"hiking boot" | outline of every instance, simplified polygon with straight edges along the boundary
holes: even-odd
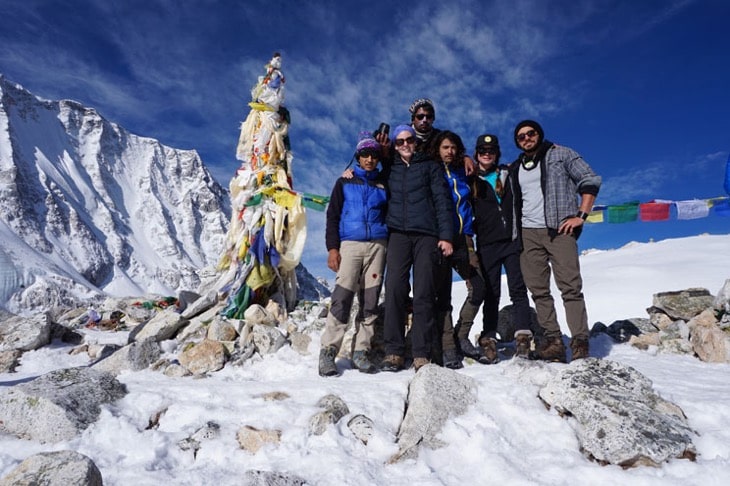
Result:
[[[484,357],[483,351],[478,347],[474,346],[468,338],[461,338],[458,343],[461,351],[464,356],[478,361],[479,360]]]
[[[485,364],[494,364],[499,362],[498,352],[497,347],[497,343],[496,339],[483,336],[478,339],[479,346],[482,348],[483,353],[483,357],[479,361],[480,363]]]
[[[589,357],[589,343],[588,339],[584,338],[575,338],[571,340],[570,346],[572,353],[572,360],[584,359]]]
[[[369,359],[366,351],[362,350],[354,351],[352,358],[352,362],[355,368],[359,370],[360,372],[372,374],[378,372],[377,368]]]
[[[381,363],[380,370],[386,372],[397,372],[403,369],[405,359],[401,356],[391,354],[386,356]]]
[[[443,355],[443,367],[451,369],[459,369],[463,368],[462,357],[456,349],[451,349],[449,350],[444,350]]]
[[[430,363],[430,361],[426,358],[420,357],[414,358],[413,365],[414,368],[417,373],[420,368]]]
[[[532,335],[531,331],[527,330],[520,330],[515,335],[515,357],[524,358],[528,358],[531,347]]]
[[[335,359],[338,352],[334,346],[326,346],[328,347],[321,348],[319,358],[319,375],[323,377],[335,376],[339,374],[335,363]]]
[[[554,337],[545,337],[534,350],[529,353],[529,358],[535,360],[540,360],[566,363],[566,351],[561,336],[556,336]]]

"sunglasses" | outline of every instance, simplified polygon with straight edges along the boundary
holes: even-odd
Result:
[[[408,145],[415,143],[415,138],[412,136],[410,136],[404,139],[400,138],[396,138],[394,142],[397,147],[403,146],[405,144],[410,144]]]
[[[420,121],[420,120],[427,119],[433,119],[435,115],[431,114],[418,114],[413,117],[415,118]]]
[[[521,142],[528,138],[528,137],[531,138],[537,135],[537,131],[533,129],[526,132],[519,134],[515,137],[518,142]]]
[[[369,158],[377,159],[379,158],[379,154],[377,151],[370,149],[366,150],[364,150],[358,153],[357,156],[359,158],[366,158],[371,157]]]
[[[477,154],[480,155],[495,155],[497,154],[497,150],[492,147],[482,146],[477,148]]]

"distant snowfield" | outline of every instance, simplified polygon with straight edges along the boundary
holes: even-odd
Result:
[[[366,375],[351,369],[347,360],[337,362],[343,376],[328,379],[317,376],[318,335],[313,333],[308,355],[302,356],[287,346],[274,355],[254,358],[241,367],[227,367],[205,379],[169,378],[155,371],[125,372],[118,379],[127,385],[130,394],[102,412],[100,419],[80,436],[70,441],[47,445],[0,435],[0,478],[29,456],[42,451],[72,449],[91,457],[103,473],[104,485],[240,485],[245,471],[255,469],[297,475],[316,485],[550,485],[725,486],[730,472],[730,364],[706,364],[693,357],[648,352],[615,343],[605,335],[591,339],[591,355],[631,365],[652,380],[656,391],[682,408],[696,434],[697,462],[675,458],[659,468],[643,467],[626,470],[616,466],[601,466],[586,459],[580,452],[574,422],[546,409],[537,396],[538,390],[553,374],[567,366],[556,363],[527,366],[509,358],[490,366],[469,363],[457,372],[473,377],[478,382],[478,401],[463,415],[451,418],[439,436],[447,445],[440,450],[421,449],[418,459],[387,466],[386,462],[397,449],[395,441],[413,371]],[[704,236],[634,245],[611,251],[592,251],[581,258],[590,324],[632,317],[646,317],[653,293],[703,286],[715,294],[730,276],[730,235]],[[25,354],[17,373],[0,375],[0,388],[57,368],[86,365],[83,355],[68,356],[68,347],[56,345]],[[320,436],[308,435],[308,419],[319,411],[315,402],[330,392],[345,400],[351,413]],[[264,448],[254,455],[239,449],[235,436],[243,425],[282,431],[281,444]],[[219,437],[203,442],[196,458],[176,445],[211,420],[222,429]],[[366,446],[359,442],[345,425],[354,414],[365,414],[375,422],[374,435]],[[453,304],[457,313],[466,294],[463,282],[456,282]],[[265,401],[260,394],[276,391],[288,393],[291,398],[273,402]],[[147,430],[151,415],[166,409],[156,430]],[[562,320],[562,306],[556,293],[557,306]],[[502,305],[508,304],[505,288]]]

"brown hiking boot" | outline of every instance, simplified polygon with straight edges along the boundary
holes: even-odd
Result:
[[[405,362],[404,358],[401,356],[391,354],[384,357],[380,367],[381,371],[390,372],[396,372],[402,370]]]
[[[588,339],[584,338],[575,338],[571,340],[570,346],[572,353],[572,360],[584,359],[589,357],[589,343]]]
[[[413,359],[413,368],[414,366],[416,372],[421,368],[426,365],[430,363],[430,361],[426,358],[420,357],[418,357]]]
[[[482,364],[494,364],[499,362],[498,352],[497,347],[497,343],[496,339],[483,336],[479,338],[478,343],[482,349],[484,354],[484,358],[479,360]]]
[[[566,351],[561,336],[556,336],[554,337],[544,337],[535,350],[529,353],[530,359],[566,363]]]
[[[528,358],[529,353],[531,349],[532,332],[528,330],[522,330],[516,332],[515,339],[515,357],[524,358]]]

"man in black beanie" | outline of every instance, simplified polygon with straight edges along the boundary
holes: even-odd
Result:
[[[550,276],[552,272],[561,294],[571,338],[572,359],[580,359],[589,356],[589,332],[579,264],[577,241],[600,188],[601,180],[579,154],[567,147],[557,145],[545,139],[543,128],[534,120],[525,120],[516,125],[514,132],[515,144],[523,151],[511,166],[515,189],[515,204],[523,243],[520,264],[525,282],[535,303],[538,321],[545,334],[529,357],[535,359],[566,362],[566,354],[550,288]]]

